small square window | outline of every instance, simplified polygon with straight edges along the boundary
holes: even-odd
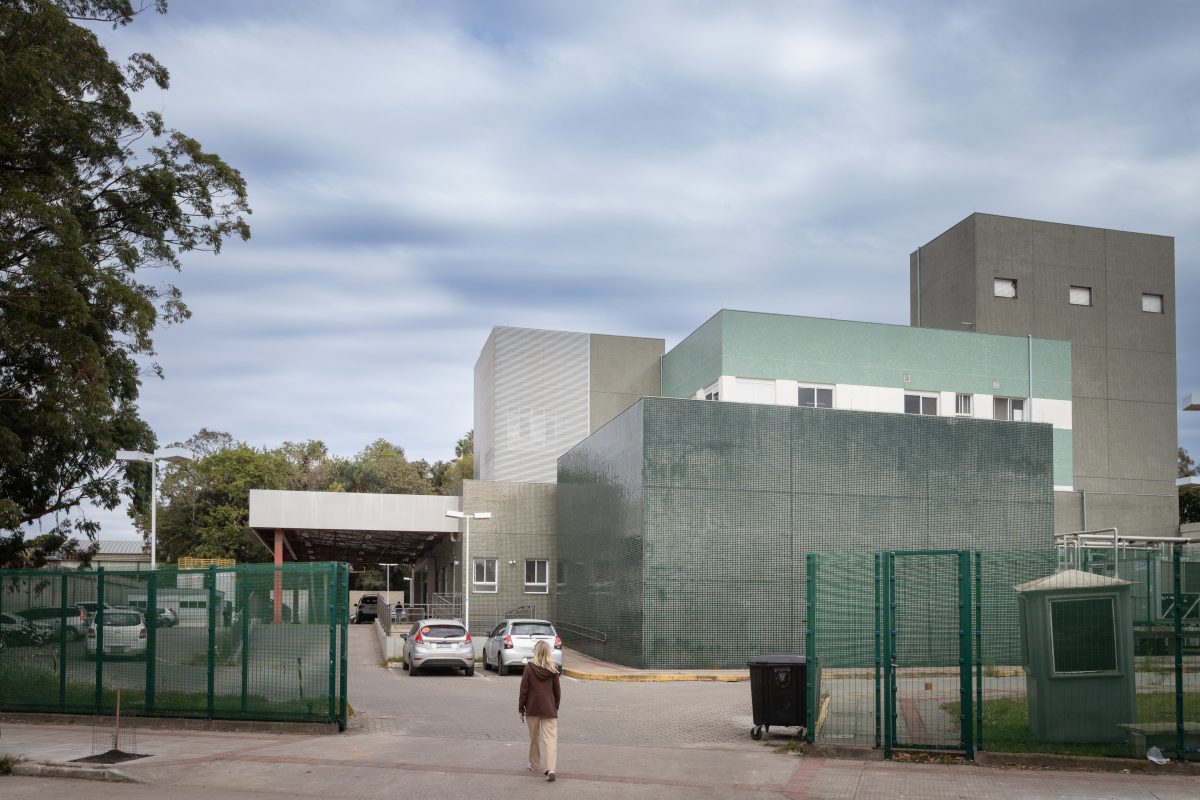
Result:
[[[1142,311],[1150,313],[1163,313],[1163,295],[1159,294],[1154,294],[1144,293],[1142,296]]]
[[[1069,286],[1069,301],[1071,305],[1092,306],[1092,291],[1091,287],[1079,286]]]
[[[524,589],[525,593],[548,593],[548,560],[531,559],[525,561],[525,574]]]
[[[994,296],[1000,298],[1017,298],[1017,280],[1014,278],[994,278]]]
[[[956,395],[956,415],[963,416],[972,416],[972,407],[973,395],[960,393]]]
[[[995,397],[993,418],[998,420],[1023,421],[1025,417],[1025,403],[1024,398]]]
[[[498,560],[494,558],[475,558],[473,562],[473,588],[475,592],[494,593],[498,591],[498,582],[497,578],[498,568]]]

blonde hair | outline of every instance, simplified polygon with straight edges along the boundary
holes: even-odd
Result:
[[[558,673],[558,668],[551,656],[551,651],[550,646],[545,640],[539,640],[535,645],[533,653],[533,663],[553,673]]]

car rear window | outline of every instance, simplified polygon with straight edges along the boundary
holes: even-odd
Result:
[[[107,627],[127,627],[141,624],[141,616],[135,613],[123,612],[108,612],[104,618],[104,625]]]
[[[512,635],[539,636],[554,636],[554,630],[551,625],[543,623],[514,623],[512,627]]]
[[[462,626],[448,625],[431,625],[422,629],[422,633],[427,637],[442,638],[460,638],[465,636],[465,630]]]

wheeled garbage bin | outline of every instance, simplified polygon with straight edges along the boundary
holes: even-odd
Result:
[[[803,728],[807,725],[807,688],[808,666],[806,657],[788,654],[770,654],[752,657],[747,663],[750,671],[753,717],[752,739],[758,740],[762,738],[764,730],[769,734],[771,726],[793,726]]]

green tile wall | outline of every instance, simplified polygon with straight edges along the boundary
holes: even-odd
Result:
[[[580,641],[578,647],[623,663],[652,668],[741,666],[751,654],[774,651],[804,652],[804,554],[866,552],[887,549],[1042,547],[1052,544],[1052,437],[1050,425],[1013,425],[1001,422],[653,398],[645,398],[559,461],[559,551],[571,571],[560,590],[560,620],[607,633],[608,643]],[[847,584],[849,605],[863,601],[861,586]]]

